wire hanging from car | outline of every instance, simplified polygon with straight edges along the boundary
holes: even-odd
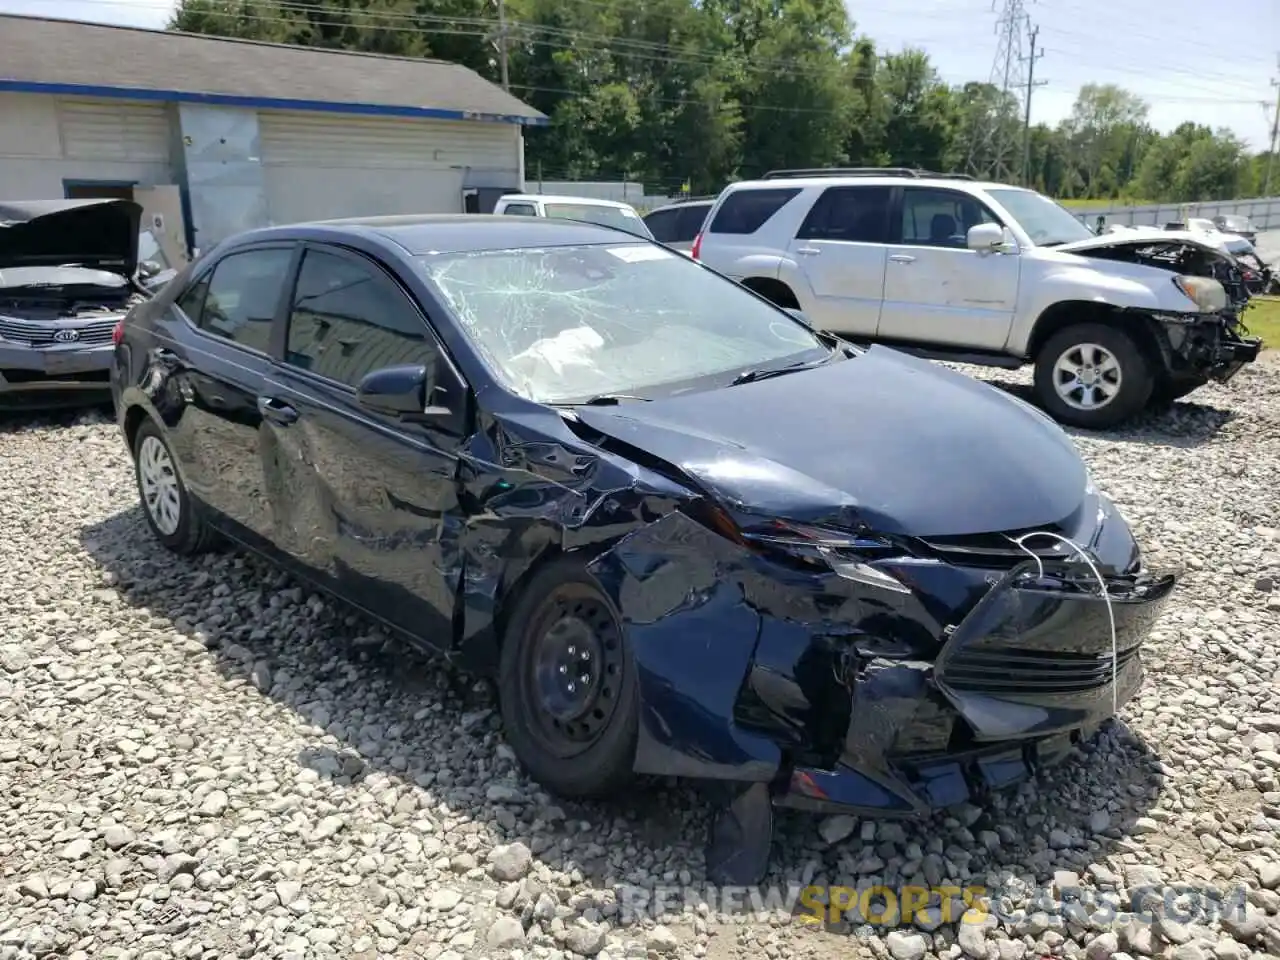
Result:
[[[1076,554],[1092,572],[1100,588],[1108,615],[1110,632],[1112,661],[1112,677],[1111,688],[1113,717],[1118,713],[1118,640],[1112,601],[1101,573],[1095,562],[1079,544],[1067,537],[1048,531],[1034,531],[1018,537],[1008,538],[1030,556],[1037,564],[1041,579],[1045,576],[1043,561],[1037,554],[1025,545],[1025,541],[1038,537],[1047,537],[1064,544]]]

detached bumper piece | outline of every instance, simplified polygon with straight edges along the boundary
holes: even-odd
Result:
[[[768,821],[761,803],[816,812],[884,816],[918,816],[1007,788],[1064,759],[1136,693],[1143,679],[1139,647],[1173,591],[1175,577],[1140,574],[1106,576],[1106,597],[1088,569],[1076,564],[1041,573],[1037,564],[1025,562],[1002,577],[949,634],[934,663],[864,657],[845,677],[849,708],[833,712],[848,718],[838,761],[830,766],[787,764],[766,791],[743,783],[712,833],[707,866],[721,882],[754,883],[750,871],[767,863],[769,838],[760,828]]]

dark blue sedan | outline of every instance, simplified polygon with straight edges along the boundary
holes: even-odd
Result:
[[[1111,716],[1141,685],[1140,645],[1174,584],[1145,570],[1127,524],[1094,485],[1068,437],[1036,409],[972,379],[881,347],[862,350],[825,335],[702,265],[649,241],[596,225],[510,217],[440,216],[332,222],[257,230],[223,242],[117,327],[112,387],[149,527],[167,549],[191,555],[224,539],[259,552],[417,642],[496,679],[507,738],[532,777],[570,798],[613,794],[641,773],[717,781],[728,788],[708,856],[713,878],[751,883],[765,868],[774,805],[884,815],[920,813],[1023,778]]]

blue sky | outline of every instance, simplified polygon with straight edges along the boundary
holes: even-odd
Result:
[[[1038,45],[1045,53],[1036,65],[1036,77],[1048,82],[1034,91],[1032,121],[1055,123],[1067,115],[1080,85],[1090,82],[1116,83],[1142,96],[1149,104],[1151,122],[1164,131],[1186,120],[1231,128],[1255,149],[1266,148],[1271,116],[1262,103],[1277,95],[1269,80],[1277,74],[1276,56],[1280,48],[1280,4],[1273,0],[1232,0],[1219,6],[1202,0],[1024,0],[1027,13],[1040,30]],[[997,43],[993,0],[848,0],[858,31],[874,38],[882,49],[897,50],[909,45],[925,48],[945,80],[952,82],[989,78]],[[144,26],[164,26],[172,5],[168,0],[0,0],[0,12],[36,14]],[[1215,19],[1205,13],[1219,9],[1223,15]]]

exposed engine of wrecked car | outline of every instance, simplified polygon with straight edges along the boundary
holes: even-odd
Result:
[[[1231,306],[1238,310],[1251,299],[1240,266],[1229,256],[1217,253],[1203,246],[1176,239],[1154,241],[1148,244],[1120,246],[1091,250],[1088,255],[1093,258],[1141,264],[1171,271],[1178,275],[1202,277],[1215,280],[1223,286]]]

